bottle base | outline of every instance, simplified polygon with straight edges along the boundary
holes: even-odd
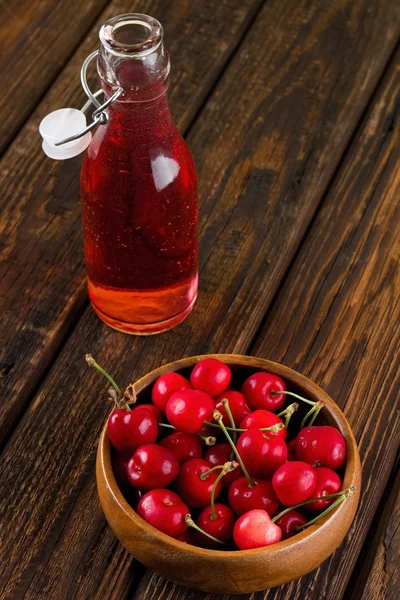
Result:
[[[121,321],[108,316],[101,311],[91,302],[92,307],[97,316],[107,325],[113,329],[127,334],[139,336],[146,336],[159,334],[171,329],[179,324],[189,315],[192,310],[197,298],[197,294],[188,307],[180,313],[168,319],[159,322],[149,323],[142,323],[138,324]]]

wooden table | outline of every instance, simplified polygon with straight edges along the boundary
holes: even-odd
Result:
[[[0,598],[9,599],[223,600],[177,587],[146,570],[128,556],[106,525],[97,500],[93,467],[98,436],[110,407],[104,399],[105,384],[85,365],[84,354],[90,351],[123,385],[165,362],[197,353],[216,352],[247,353],[279,361],[310,376],[334,398],[345,412],[358,438],[363,465],[363,490],[357,519],[339,550],[317,570],[288,586],[252,595],[252,600],[389,599],[399,598],[400,503],[396,458],[399,443],[400,241],[399,51],[400,13],[395,0],[60,0],[6,0],[0,4],[1,69],[3,86],[1,106],[0,289],[0,440],[2,445]],[[173,113],[194,154],[200,181],[201,209],[200,295],[193,313],[181,326],[161,336],[144,338],[127,337],[104,326],[93,314],[86,296],[79,207],[79,158],[59,164],[42,154],[37,128],[41,118],[55,108],[84,104],[78,74],[83,59],[98,46],[97,29],[114,14],[148,11],[163,22],[173,67],[170,97]]]

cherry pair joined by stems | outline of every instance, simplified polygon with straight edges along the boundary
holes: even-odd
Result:
[[[271,519],[266,511],[257,509],[249,511],[240,517],[236,522],[234,528],[234,539],[236,544],[240,550],[257,548],[267,546],[278,542],[283,538],[290,537],[301,530],[314,524],[325,516],[354,492],[354,488],[348,488],[350,489],[328,496],[335,499],[333,502],[325,511],[308,521],[299,513],[295,509],[299,507],[315,501],[315,499],[311,499],[300,504],[295,507],[287,509],[278,515]],[[279,525],[280,522],[284,530],[284,533]]]
[[[323,500],[328,501],[333,500],[329,506],[325,510],[309,521],[296,527],[296,531],[298,531],[313,524],[328,514],[339,504],[354,493],[355,489],[353,486],[342,491],[325,495]],[[320,498],[315,498],[313,497],[294,506],[288,507],[272,518],[272,522],[277,522],[284,516],[296,510],[297,508],[306,507],[320,501]]]
[[[201,512],[196,520],[197,530],[196,539],[200,545],[209,548],[213,548],[218,547],[219,543],[227,543],[231,541],[233,536],[233,529],[235,522],[235,517],[231,508],[223,504],[215,504],[215,493],[220,482],[228,473],[233,471],[238,465],[233,461],[229,461],[222,465],[215,466],[199,476],[205,481],[209,474],[218,470],[220,471],[213,485],[210,498],[210,505],[205,507]]]

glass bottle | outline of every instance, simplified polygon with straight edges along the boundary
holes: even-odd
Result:
[[[101,47],[98,58],[98,70],[106,100],[120,87],[124,91],[108,108],[108,122],[98,127],[84,158],[81,174],[81,187],[85,256],[87,267],[89,296],[95,312],[108,325],[124,332],[143,335],[162,332],[178,324],[190,313],[197,296],[197,229],[198,219],[197,178],[191,154],[172,120],[166,97],[170,64],[163,43],[163,28],[156,19],[140,14],[128,14],[116,17],[105,23],[100,31]]]

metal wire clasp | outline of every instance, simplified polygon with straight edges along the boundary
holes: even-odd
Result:
[[[86,76],[88,65],[98,54],[100,50],[96,50],[88,56],[82,64],[81,73],[81,83],[88,100],[81,110],[83,113],[93,104],[96,108],[92,114],[93,120],[87,127],[78,133],[55,143],[54,146],[59,146],[80,138],[84,136],[96,126],[98,125],[107,123],[108,119],[108,114],[106,110],[123,92],[123,88],[118,88],[115,93],[102,104],[96,99],[103,91],[99,90],[93,95],[88,85]]]

